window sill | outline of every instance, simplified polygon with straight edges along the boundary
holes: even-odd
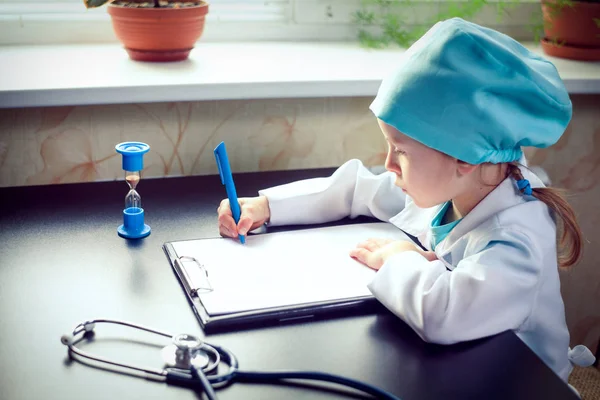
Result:
[[[319,97],[374,96],[381,80],[403,54],[400,50],[366,50],[352,43],[261,42],[257,43],[198,43],[187,61],[172,63],[144,63],[131,61],[119,45],[109,44],[46,46],[0,46],[0,108],[51,106],[209,100]],[[550,58],[555,64],[571,94],[600,93],[600,63],[589,63]],[[543,50],[536,46],[527,46],[541,55]]]

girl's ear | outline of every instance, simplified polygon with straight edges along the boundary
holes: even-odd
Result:
[[[478,165],[475,165],[464,162],[460,160],[457,160],[457,173],[459,177],[461,176],[465,176],[470,174],[478,168]]]

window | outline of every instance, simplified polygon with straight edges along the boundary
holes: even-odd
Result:
[[[210,6],[206,28],[202,41],[317,40],[321,41],[354,40],[357,36],[357,27],[353,22],[352,14],[360,8],[361,0],[209,0]],[[99,43],[117,43],[105,6],[87,11],[80,0],[0,0],[0,45],[15,44]],[[416,20],[432,11],[439,4],[450,1],[460,3],[468,0],[410,0],[414,4],[409,10]],[[513,13],[519,21],[512,20],[508,25],[524,25],[523,18],[530,19],[531,9],[540,9],[539,0],[501,0],[522,3],[528,10]],[[489,0],[491,12],[483,12],[482,18],[489,20],[490,25],[495,25],[494,3],[499,0]]]
[[[327,15],[327,2],[320,0],[209,0],[210,10],[207,16],[207,26],[202,40],[216,41],[225,40],[311,40],[315,39],[328,40],[353,39],[353,33],[349,30],[330,29],[326,27],[321,31],[309,20],[320,14]],[[81,0],[0,0],[0,45],[16,44],[93,43],[117,43],[105,6],[95,9],[85,9]],[[343,5],[346,0],[336,0]]]

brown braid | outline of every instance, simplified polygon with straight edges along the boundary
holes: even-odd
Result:
[[[560,267],[564,268],[573,267],[582,255],[583,240],[583,236],[575,215],[574,211],[563,195],[561,189],[545,187],[547,188],[532,188],[532,196],[543,202],[552,210],[559,229],[561,231],[560,238],[558,245],[558,262]],[[517,181],[524,179],[517,163],[509,163],[507,173]]]

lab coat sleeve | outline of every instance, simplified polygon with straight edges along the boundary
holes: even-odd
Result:
[[[374,217],[386,222],[393,216],[397,214],[404,208],[406,197],[400,188],[395,185],[395,174],[387,172],[375,176],[359,160],[353,159],[340,166],[330,177],[303,180],[259,191],[259,195],[264,195],[268,198],[271,215],[269,225],[309,224],[322,223],[338,220],[348,216],[352,218],[362,215]]]
[[[443,344],[449,344],[488,336],[508,330],[516,330],[524,324],[531,312],[537,291],[542,256],[535,244],[523,233],[498,230],[482,244],[481,251],[461,260],[453,271],[448,271],[440,260],[430,262],[417,252],[411,251],[399,253],[389,258],[369,285],[369,289],[381,303],[411,326],[425,341]]]

